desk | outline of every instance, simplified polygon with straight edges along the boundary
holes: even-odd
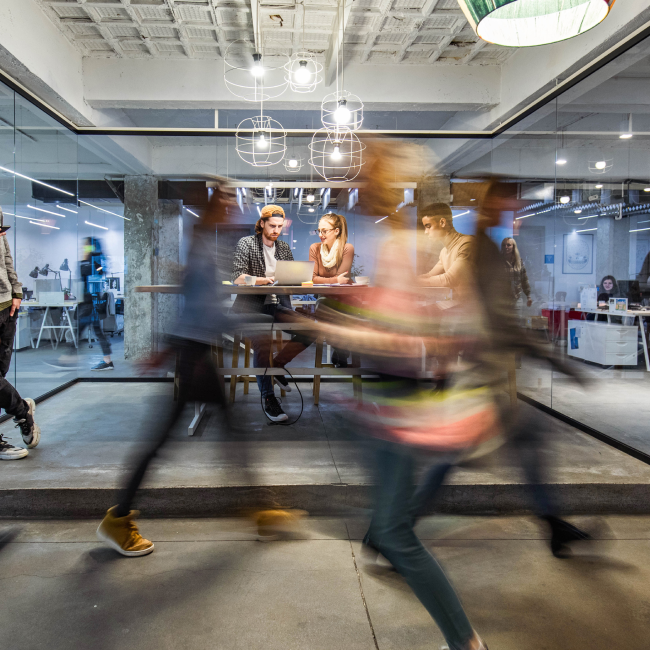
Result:
[[[41,325],[35,348],[39,347],[42,334],[45,329],[54,330],[54,341],[51,341],[52,347],[56,350],[63,337],[59,338],[56,330],[70,330],[76,348],[78,346],[78,338],[75,333],[70,316],[70,312],[75,310],[80,301],[74,300],[72,301],[63,301],[59,303],[51,304],[42,304],[35,301],[23,301],[20,308],[36,308],[45,309],[45,313]],[[60,325],[54,325],[51,321],[50,308],[62,308],[65,319],[68,324]],[[50,324],[48,324],[48,315],[50,319]]]
[[[647,371],[650,372],[650,358],[648,352],[648,347],[643,318],[650,318],[650,311],[636,310],[628,310],[624,312],[620,312],[612,313],[606,310],[582,308],[577,310],[583,313],[603,314],[607,316],[607,321],[610,325],[612,316],[616,316],[637,318],[641,332],[643,350]]]

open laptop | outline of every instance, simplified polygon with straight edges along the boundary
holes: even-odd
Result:
[[[307,282],[312,280],[315,262],[311,261],[286,261],[278,260],[276,264],[275,275],[276,284],[282,286],[300,286],[302,282]]]

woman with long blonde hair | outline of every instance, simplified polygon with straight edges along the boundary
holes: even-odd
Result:
[[[531,289],[527,275],[526,269],[521,259],[515,239],[512,237],[507,237],[503,239],[501,246],[501,254],[503,255],[506,267],[511,281],[512,296],[516,305],[524,293],[526,297],[526,303],[529,308],[532,304],[531,293]]]
[[[351,270],[354,254],[354,245],[347,243],[348,233],[347,222],[343,215],[331,212],[324,215],[320,220],[317,232],[321,242],[312,244],[309,251],[309,260],[315,262],[313,276],[313,284],[329,284],[336,283],[347,284],[353,281],[348,277]]]

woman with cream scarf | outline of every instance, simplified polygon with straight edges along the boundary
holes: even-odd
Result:
[[[353,282],[349,276],[353,262],[354,248],[352,244],[347,243],[348,230],[345,216],[334,213],[326,213],[320,220],[317,232],[321,241],[311,245],[309,253],[309,260],[314,261],[313,284],[348,284]],[[347,367],[348,350],[334,349],[332,353],[332,362],[335,367]]]

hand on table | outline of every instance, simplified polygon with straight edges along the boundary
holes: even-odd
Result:
[[[258,277],[256,280],[256,285],[260,286],[263,285],[269,285],[274,283],[275,281],[274,277]]]
[[[345,272],[337,276],[337,282],[340,284],[344,284],[351,283],[352,281],[348,276],[348,272]]]

